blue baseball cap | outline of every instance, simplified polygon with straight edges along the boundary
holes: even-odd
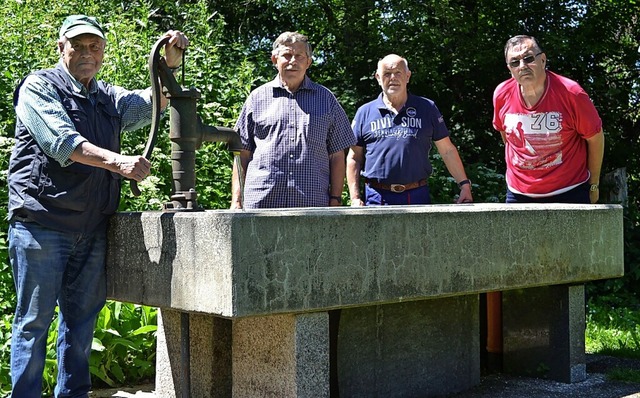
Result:
[[[84,15],[71,15],[65,19],[60,29],[60,37],[64,36],[68,38],[72,38],[82,34],[92,34],[106,40],[103,29],[95,18]]]

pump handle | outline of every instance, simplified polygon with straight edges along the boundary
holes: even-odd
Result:
[[[147,141],[143,154],[143,158],[150,159],[154,147],[157,140],[161,110],[160,97],[161,99],[159,67],[165,70],[165,75],[172,75],[171,71],[168,67],[164,58],[160,56],[160,50],[165,43],[171,38],[163,37],[156,42],[153,47],[148,59],[148,65],[150,74],[151,86],[152,114],[150,134]],[[135,180],[131,180],[131,192],[138,197],[141,193]]]

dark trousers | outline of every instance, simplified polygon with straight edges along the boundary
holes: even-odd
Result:
[[[514,193],[507,189],[506,203],[566,203],[591,204],[589,190],[590,186],[588,183],[584,183],[564,193],[548,197],[534,198],[524,195]]]

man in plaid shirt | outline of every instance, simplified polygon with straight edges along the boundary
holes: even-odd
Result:
[[[254,90],[245,102],[235,127],[241,136],[243,147],[241,154],[242,172],[234,165],[232,208],[272,208],[338,206],[342,204],[341,196],[345,177],[345,150],[356,143],[347,115],[331,92],[326,88],[310,80],[305,74],[312,62],[312,52],[306,36],[296,32],[285,32],[274,41],[271,59],[278,72],[274,80]],[[244,181],[244,194],[240,190],[239,174]]]

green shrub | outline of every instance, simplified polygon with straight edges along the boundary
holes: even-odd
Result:
[[[148,307],[117,302],[109,302],[100,314],[94,335],[90,365],[91,374],[110,387],[123,384],[142,381],[153,377],[155,369],[155,333],[157,329],[157,318],[155,309]]]

